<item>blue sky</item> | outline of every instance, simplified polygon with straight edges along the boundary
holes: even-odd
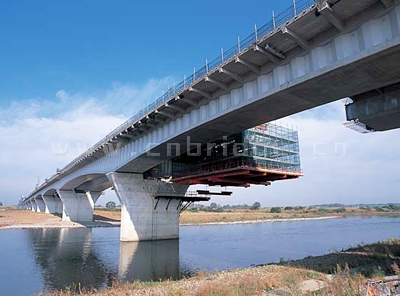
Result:
[[[273,10],[279,12],[288,7],[293,1],[252,1],[251,5],[237,1],[141,1],[38,1],[5,0],[0,10],[0,186],[2,190],[0,201],[9,204],[15,204],[21,195],[27,195],[34,187],[38,179],[42,182],[109,132],[174,83],[181,81],[184,75],[190,75],[195,67],[203,67],[206,57],[210,60],[219,55],[221,47],[228,48],[234,45],[239,34],[243,38],[252,32],[255,23],[259,26],[269,21]],[[355,203],[364,202],[398,202],[398,186],[400,179],[399,153],[400,149],[399,130],[362,136],[341,126],[345,119],[343,102],[339,101],[282,120],[282,123],[297,126],[300,137],[302,166],[306,175],[301,180],[277,182],[268,187],[255,186],[245,190],[235,190],[234,197],[212,199],[221,204],[254,203],[257,199],[263,206],[315,204],[329,202]],[[66,156],[56,156],[52,148],[55,144],[70,145]],[[335,155],[335,143],[346,143],[348,148],[344,154]],[[322,143],[323,156],[314,154],[314,147]],[[115,198],[107,194],[99,203]]]
[[[292,1],[252,1],[252,5],[245,5],[240,1],[115,1],[96,0],[84,1],[33,1],[2,1],[0,13],[0,84],[0,98],[3,104],[15,100],[50,97],[60,89],[67,89],[72,92],[84,92],[91,93],[106,89],[115,82],[143,84],[149,79],[170,76],[178,81],[182,80],[183,75],[192,73],[194,67],[203,66],[206,58],[211,59],[219,55],[221,47],[230,47],[234,45],[238,35],[244,37],[251,33],[256,22],[259,26],[270,20],[272,10],[280,11],[289,6]]]

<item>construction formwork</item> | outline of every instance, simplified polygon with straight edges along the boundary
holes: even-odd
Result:
[[[262,125],[255,127],[208,144],[202,146],[202,150],[197,153],[188,153],[176,158],[172,161],[172,181],[176,183],[217,185],[226,186],[242,186],[246,187],[252,184],[257,184],[270,185],[271,181],[297,178],[303,175],[300,165],[299,147],[298,134],[295,130],[270,123],[267,123]]]

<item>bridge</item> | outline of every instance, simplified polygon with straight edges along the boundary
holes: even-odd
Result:
[[[184,157],[201,150],[209,143],[222,139],[221,147],[225,147],[232,136],[265,123],[349,96],[353,101],[345,107],[349,127],[362,132],[382,131],[400,127],[400,121],[400,69],[397,64],[400,59],[400,0],[297,0],[291,8],[278,15],[237,44],[166,92],[162,97],[139,112],[34,190],[24,200],[22,206],[52,213],[62,212],[63,220],[82,221],[92,220],[94,204],[104,189],[112,188],[116,193],[122,205],[121,241],[134,241],[179,238],[179,211],[183,201],[205,200],[209,193],[199,192],[196,196],[188,197],[186,192],[193,179],[168,177],[177,157]],[[268,185],[270,181],[301,176],[301,171],[267,165],[256,171],[267,177],[234,184],[239,187],[251,183]],[[196,182],[213,182],[212,185],[227,185],[229,172],[225,170],[223,176],[216,181],[204,176],[196,176]],[[239,163],[235,166],[245,170],[247,174],[252,174],[248,164]],[[154,172],[162,172],[158,177]]]

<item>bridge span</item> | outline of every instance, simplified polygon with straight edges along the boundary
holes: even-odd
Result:
[[[93,219],[93,207],[101,192],[110,187],[114,188],[122,206],[121,241],[131,241],[179,238],[179,208],[190,183],[181,182],[149,177],[148,172],[157,168],[167,173],[172,165],[171,159],[182,154],[189,154],[193,148],[239,133],[249,128],[309,109],[349,96],[354,101],[347,107],[347,116],[353,126],[364,131],[393,129],[400,126],[400,66],[400,0],[297,0],[295,6],[278,16],[198,71],[170,90],[158,100],[134,116],[30,193],[23,202],[23,206],[39,211],[58,212],[62,210],[63,220],[84,221]],[[267,168],[266,175],[274,169]],[[206,198],[198,195],[197,199]]]

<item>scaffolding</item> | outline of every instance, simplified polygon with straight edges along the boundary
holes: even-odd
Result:
[[[251,184],[255,184],[270,185],[272,181],[298,178],[303,175],[300,165],[298,134],[297,131],[274,124],[270,123],[261,125],[202,146],[201,150],[198,154],[191,153],[187,153],[172,160],[172,181],[176,183],[191,184],[202,184],[226,186],[240,186],[247,187]]]

